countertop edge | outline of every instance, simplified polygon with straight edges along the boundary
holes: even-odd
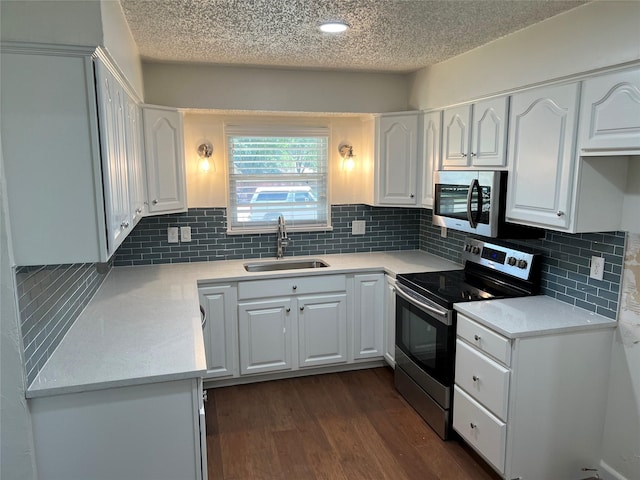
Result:
[[[68,394],[81,393],[116,388],[167,382],[195,378],[202,378],[207,371],[205,367],[204,369],[166,374],[147,377],[137,377],[100,382],[89,384],[80,384],[67,386],[38,389],[27,389],[24,396],[28,399],[33,399]]]

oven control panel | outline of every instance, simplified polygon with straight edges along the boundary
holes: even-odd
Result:
[[[514,246],[510,246],[480,240],[472,238],[466,238],[463,250],[463,260],[470,261],[518,278],[525,280],[529,279],[534,258],[537,254],[521,250]]]

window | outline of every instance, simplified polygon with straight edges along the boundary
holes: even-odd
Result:
[[[279,215],[283,216],[289,229],[316,230],[330,228],[330,219],[327,189],[328,179],[328,128],[259,127],[229,126],[226,128],[229,168],[229,197],[228,228],[229,232],[257,232],[274,231]]]

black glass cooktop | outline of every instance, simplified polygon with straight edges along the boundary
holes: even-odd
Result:
[[[438,303],[444,307],[451,309],[454,303],[499,298],[507,298],[525,295],[526,293],[507,285],[503,285],[498,282],[487,280],[463,270],[401,274],[396,277],[398,283],[405,285],[415,292]]]

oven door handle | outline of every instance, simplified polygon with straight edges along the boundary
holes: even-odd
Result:
[[[477,227],[482,207],[482,198],[481,196],[482,192],[477,178],[474,178],[471,182],[469,188],[467,196],[467,218],[472,229]],[[471,206],[473,195],[474,190],[478,190],[478,210],[476,213],[475,219],[473,213],[471,210]]]
[[[443,310],[439,309],[420,301],[406,293],[406,292],[400,284],[396,284],[396,293],[401,297],[410,303],[416,306],[427,313],[434,314],[443,324],[448,325],[452,324],[451,318],[448,310]]]

